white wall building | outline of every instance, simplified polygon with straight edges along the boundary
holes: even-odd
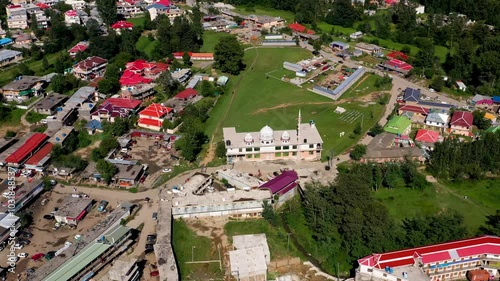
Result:
[[[420,14],[424,14],[425,12],[425,6],[421,5],[419,5],[419,6],[415,8],[416,13],[417,15]]]
[[[301,122],[301,115],[299,111],[297,130],[293,130],[275,131],[270,127],[266,125],[258,132],[247,132],[237,133],[235,127],[223,128],[223,132],[227,158],[229,163],[240,161],[259,161],[283,159],[316,161],[320,160],[323,143],[322,139],[313,121],[303,124]]]
[[[82,0],[65,0],[65,3],[69,5],[71,5],[73,10],[84,10],[86,6],[86,2]]]

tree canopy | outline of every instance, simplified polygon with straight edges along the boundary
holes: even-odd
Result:
[[[243,70],[245,66],[243,62],[244,51],[243,48],[235,37],[231,36],[226,36],[221,38],[215,47],[214,56],[215,63],[214,67],[226,73],[237,75]]]

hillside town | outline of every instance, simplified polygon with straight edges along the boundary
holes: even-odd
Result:
[[[151,0],[0,0],[0,254],[0,280],[59,281],[213,280],[340,281],[443,281],[452,280],[487,281],[500,279],[500,179],[500,35],[499,4],[492,0],[480,4],[419,1],[295,1],[229,0],[224,2]]]

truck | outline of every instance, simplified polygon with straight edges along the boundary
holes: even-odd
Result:
[[[104,200],[102,200],[99,205],[98,210],[100,212],[104,212],[106,208],[109,203],[108,201]]]
[[[472,270],[468,271],[466,276],[469,281],[488,281],[490,278],[490,274],[487,270],[477,269],[476,270]]]

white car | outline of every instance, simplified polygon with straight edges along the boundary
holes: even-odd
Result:
[[[429,92],[434,93],[436,92],[433,88],[429,88]]]
[[[164,173],[168,173],[172,172],[172,169],[168,168],[166,168],[161,171]]]
[[[21,249],[25,246],[24,245],[17,243],[19,244],[15,244],[14,247],[15,248],[20,250]]]
[[[27,253],[20,253],[16,256],[20,258],[24,258],[28,257],[28,254]]]

